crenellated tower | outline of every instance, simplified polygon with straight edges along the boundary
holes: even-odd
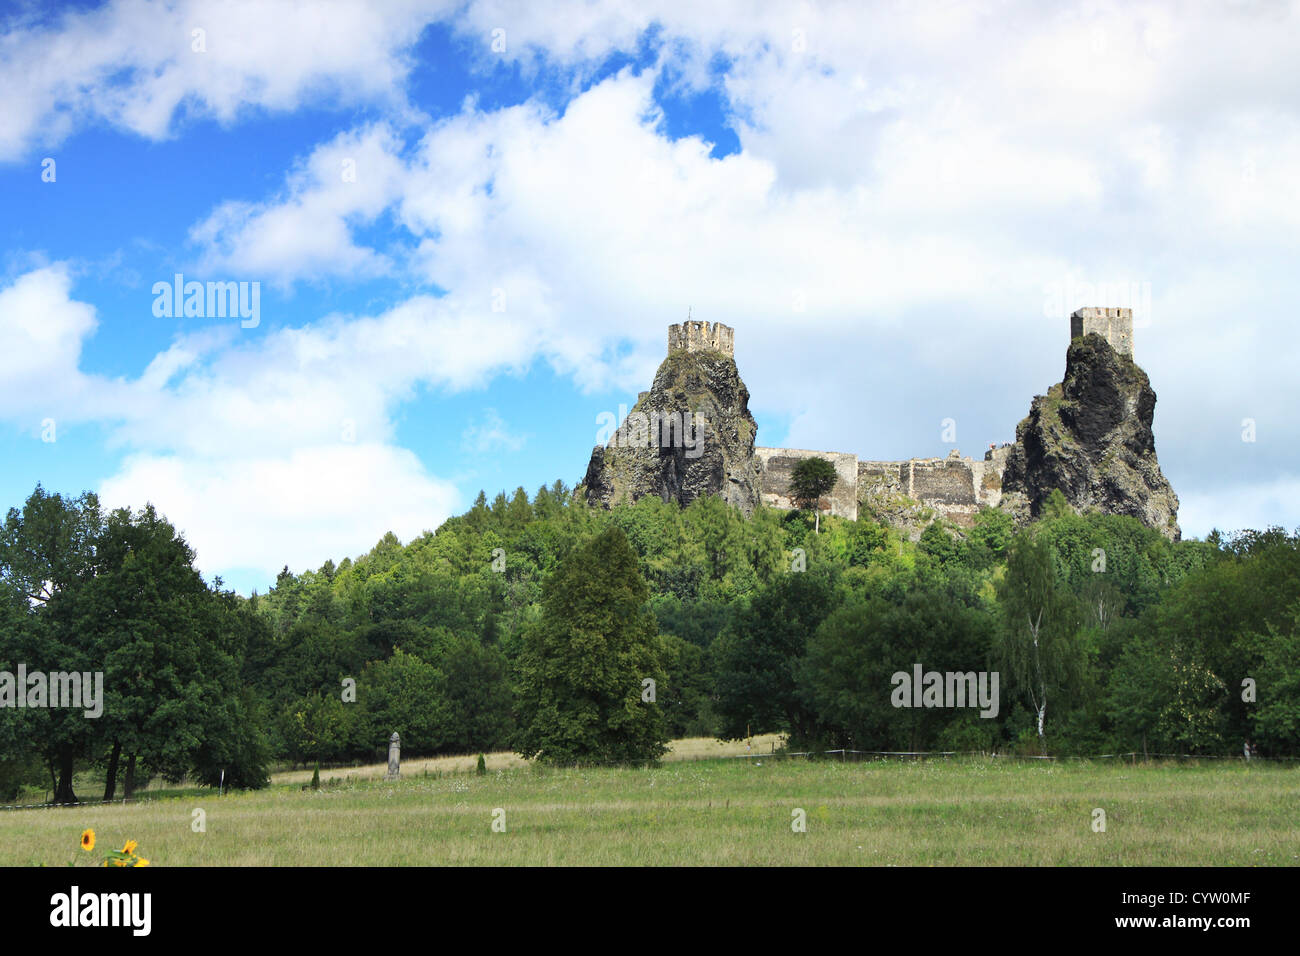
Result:
[[[1087,334],[1095,333],[1104,337],[1115,351],[1133,357],[1133,329],[1132,310],[1128,308],[1104,307],[1086,307],[1075,311],[1071,316],[1071,340]]]
[[[734,329],[719,322],[713,323],[696,320],[692,320],[681,324],[673,324],[668,327],[668,352],[681,351],[693,352],[709,350],[721,352],[730,357],[734,357]]]

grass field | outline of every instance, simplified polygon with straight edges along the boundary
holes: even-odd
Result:
[[[1040,764],[976,759],[849,763],[770,758],[677,760],[653,769],[497,769],[482,778],[471,773],[405,773],[398,783],[356,778],[314,792],[281,783],[261,792],[164,798],[126,805],[0,812],[0,864],[62,863],[76,855],[80,830],[92,826],[105,849],[134,838],[154,865],[698,864],[703,865],[1300,865],[1300,768],[1219,760],[1198,765],[1087,763]],[[1092,832],[1093,808],[1106,810],[1106,833]],[[807,832],[792,832],[792,810],[806,811]],[[206,833],[190,827],[196,807],[206,812]],[[504,810],[505,833],[491,830],[495,808]]]

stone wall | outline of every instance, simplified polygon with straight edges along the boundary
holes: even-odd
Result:
[[[1001,498],[1001,479],[1010,445],[990,450],[982,461],[965,457],[955,450],[943,458],[919,458],[896,461],[861,460],[849,453],[755,447],[755,454],[762,463],[762,501],[772,508],[791,509],[795,506],[789,495],[789,482],[794,468],[801,459],[823,457],[834,465],[840,480],[823,506],[832,515],[856,520],[862,505],[875,514],[892,513],[908,500],[966,527],[982,506],[997,506]]]
[[[908,461],[858,461],[858,482],[860,495],[906,495],[908,486]]]
[[[859,492],[861,501],[876,513],[896,511],[902,499],[909,499],[960,525],[969,525],[982,506],[996,506],[1001,496],[1001,473],[1005,466],[1006,450],[990,451],[983,461],[965,457],[955,449],[943,458],[917,458],[900,461],[864,461],[859,463]]]
[[[1097,334],[1106,339],[1113,349],[1121,354],[1133,356],[1133,329],[1132,310],[1128,308],[1098,307],[1090,307],[1077,310],[1071,316],[1071,341],[1087,334]]]
[[[734,329],[721,323],[710,323],[696,320],[668,326],[668,353],[679,350],[691,352],[708,350],[721,352],[728,356],[734,355]]]
[[[908,496],[946,512],[973,513],[978,509],[977,482],[974,473],[976,464],[982,469],[982,462],[977,463],[969,459],[963,459],[955,449],[948,457],[912,459],[907,463],[909,487]]]
[[[853,454],[793,449],[756,447],[754,451],[761,464],[762,500],[768,506],[793,510],[794,504],[789,495],[789,485],[793,471],[800,461],[818,456],[830,461],[835,468],[838,479],[829,496],[821,500],[823,509],[833,515],[856,521],[858,505],[858,458]]]

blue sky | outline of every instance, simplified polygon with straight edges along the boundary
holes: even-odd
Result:
[[[0,19],[0,231],[0,501],[17,506],[38,482],[60,492],[98,491],[110,505],[155,504],[186,532],[204,571],[244,591],[264,589],[284,563],[297,570],[366,550],[388,529],[406,540],[469,506],[475,494],[581,479],[602,413],[632,403],[662,357],[667,325],[686,316],[732,324],[762,443],[845,451],[876,459],[947,453],[940,422],[954,417],[963,454],[1011,439],[1033,396],[1061,378],[1070,310],[1085,304],[1135,307],[1137,356],[1157,389],[1156,450],[1181,500],[1184,533],[1300,522],[1293,311],[1300,204],[1296,7],[1227,5],[1189,12],[1158,4],[898,6],[463,2],[333,3],[328,18],[293,4],[137,3],[5,6]],[[155,315],[153,286],[179,273],[189,281],[258,283],[259,320]]]

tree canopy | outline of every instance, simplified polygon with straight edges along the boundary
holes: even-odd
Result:
[[[273,766],[382,761],[390,733],[400,732],[404,755],[473,754],[509,748],[563,762],[652,761],[670,737],[787,733],[796,746],[1090,753],[1238,754],[1246,737],[1266,755],[1300,756],[1300,538],[1275,529],[1172,543],[1130,517],[1055,511],[1020,529],[1000,511],[985,509],[960,526],[939,519],[918,537],[871,520],[809,515],[760,507],[749,517],[713,497],[683,507],[651,497],[609,510],[589,507],[581,493],[557,482],[534,493],[481,494],[468,511],[409,541],[385,534],[368,553],[333,557],[314,570],[284,569],[268,592],[241,597],[201,578],[184,537],[153,509],[105,512],[93,494],[65,498],[39,488],[0,526],[0,671],[98,671],[104,674],[104,711],[95,720],[69,709],[0,707],[0,794],[34,789],[71,801],[73,775],[89,769],[112,796],[155,776],[237,786],[260,786]],[[995,718],[948,707],[899,708],[891,701],[891,676],[918,664],[941,673],[1000,672],[1001,704]]]

